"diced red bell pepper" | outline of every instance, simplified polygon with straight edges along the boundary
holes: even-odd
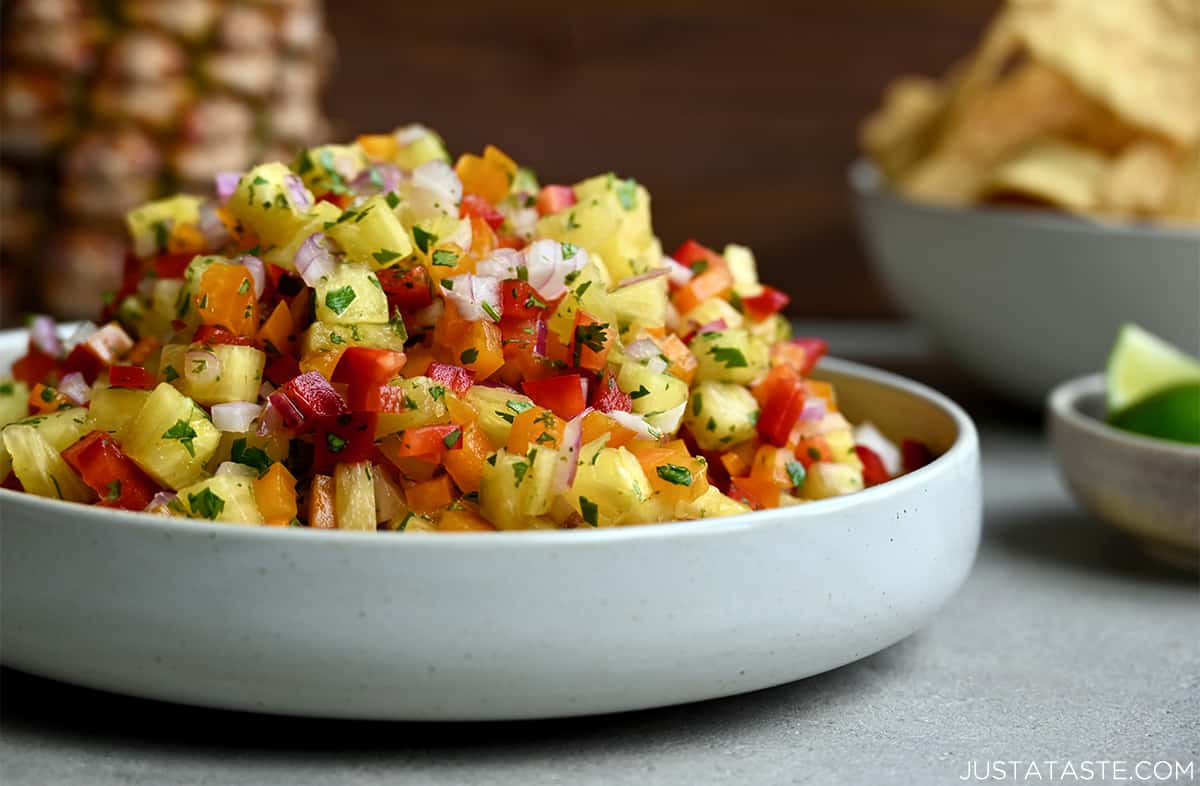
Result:
[[[63,375],[75,372],[81,373],[88,384],[92,385],[105,367],[105,363],[87,343],[80,343],[73,348],[62,363],[62,371]]]
[[[901,465],[904,473],[912,472],[932,462],[934,457],[929,448],[922,442],[911,439],[904,439],[901,445]]]
[[[146,390],[152,390],[156,385],[155,377],[143,367],[128,365],[115,365],[109,368],[109,382],[111,387],[118,388],[126,388]]]
[[[307,419],[324,418],[347,414],[349,410],[344,400],[325,377],[315,370],[294,377],[282,386],[277,393],[283,393]]]
[[[689,239],[680,245],[672,256],[679,263],[690,268],[697,274],[705,273],[709,267],[716,266],[724,268],[726,264],[723,257],[716,252],[693,239]]]
[[[328,202],[343,210],[350,206],[354,198],[353,194],[345,193],[326,192],[317,196],[317,201],[321,201]]]
[[[256,347],[258,343],[252,338],[238,335],[224,327],[212,325],[200,325],[193,335],[193,342],[200,343],[211,346],[216,345],[235,345]]]
[[[481,196],[476,194],[466,194],[462,197],[460,209],[461,217],[475,217],[485,221],[492,230],[500,229],[505,220],[504,216]]]
[[[810,337],[791,338],[790,344],[804,349],[804,360],[802,366],[796,369],[801,375],[806,376],[810,373],[820,360],[828,352],[828,345],[826,341],[820,338]]]
[[[790,301],[790,297],[781,291],[769,286],[763,286],[763,291],[758,295],[746,298],[742,298],[742,302],[748,316],[755,322],[759,322],[777,313],[787,306]]]
[[[99,497],[98,505],[129,510],[145,510],[160,489],[132,460],[125,456],[111,436],[105,432],[93,431],[62,452],[63,459],[79,474],[82,479]]]
[[[351,346],[342,353],[333,372],[333,381],[366,385],[382,385],[394,378],[403,367],[407,359],[404,352],[382,349],[357,346]]]
[[[183,277],[187,267],[195,256],[194,254],[162,254],[154,259],[153,268],[156,276],[161,279],[171,279]]]
[[[64,374],[79,371],[88,383],[92,384],[103,369],[116,362],[118,357],[130,351],[134,345],[133,340],[118,323],[109,323],[99,328],[83,342],[75,346],[64,361],[62,370]]]
[[[408,271],[397,267],[393,267],[377,271],[377,276],[391,307],[409,311],[426,307],[432,303],[433,296],[427,269],[423,266],[417,266]]]
[[[773,445],[781,447],[786,445],[790,434],[801,415],[804,408],[806,395],[804,385],[795,377],[781,377],[770,389],[757,424],[758,431],[763,439]]]
[[[305,289],[306,285],[302,278],[296,273],[269,262],[267,266],[267,275],[272,291],[285,298],[293,297]]]
[[[537,291],[527,282],[515,279],[502,282],[501,287],[501,293],[502,299],[501,308],[503,316],[522,319],[535,318],[541,315],[547,306],[546,302],[541,299]]]
[[[57,359],[52,356],[41,351],[30,342],[27,353],[22,357],[13,363],[11,371],[14,378],[25,383],[30,387],[43,382],[55,382],[59,364]]]
[[[429,378],[445,387],[458,395],[464,395],[474,383],[475,375],[473,371],[460,366],[436,362],[432,362],[426,373]]]
[[[437,462],[445,451],[462,447],[462,427],[455,424],[420,426],[402,432],[396,451],[397,456],[425,457]]]
[[[630,395],[621,390],[617,384],[616,376],[610,369],[606,369],[598,383],[592,397],[592,407],[604,413],[615,411],[632,412],[632,399]]]
[[[283,385],[301,373],[297,359],[288,353],[272,357],[267,363],[264,370],[264,378],[278,387]]]
[[[522,384],[525,391],[539,406],[549,409],[563,419],[570,420],[583,411],[587,405],[587,382],[581,374],[568,374],[539,380],[527,380]]]
[[[540,217],[560,212],[576,204],[577,197],[572,187],[564,185],[547,185],[542,188],[536,199],[536,206]]]
[[[112,298],[105,306],[102,313],[103,318],[107,320],[114,317],[121,303],[128,297],[136,293],[143,276],[143,263],[131,252],[127,252],[125,257],[122,275],[122,281],[121,285]]]
[[[855,445],[855,451],[863,466],[863,475],[864,485],[868,487],[880,484],[890,479],[889,475],[880,456],[872,449],[863,445]]]
[[[740,477],[731,479],[730,484],[729,496],[735,500],[747,505],[753,510],[761,510],[778,506],[779,490],[772,482],[752,477]]]
[[[361,412],[371,412],[402,413],[409,410],[406,394],[404,388],[398,386],[354,383],[348,387],[347,396],[348,405],[352,411]]]
[[[315,424],[313,469],[317,472],[326,472],[338,463],[351,463],[370,460],[375,456],[374,438],[378,416],[371,412],[356,412],[332,417],[320,417]]]

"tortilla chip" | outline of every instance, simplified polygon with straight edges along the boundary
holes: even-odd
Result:
[[[1181,170],[1181,157],[1175,149],[1161,142],[1149,140],[1142,140],[1129,146],[1115,159],[1100,189],[1098,206],[1102,211],[1126,215],[1150,216],[1159,213],[1165,208],[1176,178],[1176,173]]]
[[[932,145],[946,105],[946,91],[934,80],[918,77],[901,77],[890,84],[885,93],[883,106],[863,123],[860,133],[860,141],[863,148],[889,179],[895,179],[926,154]]]
[[[1096,209],[1100,200],[1100,191],[1108,176],[1110,165],[1108,159],[1088,148],[1058,139],[1048,138],[1035,143],[998,167],[992,174],[984,189],[982,196],[1018,195],[1028,200],[1052,205],[1073,213],[1089,213]]]
[[[1161,217],[1174,221],[1190,223],[1200,223],[1200,145],[1197,145],[1183,157],[1181,165],[1175,174],[1174,181],[1169,195],[1161,213]]]
[[[1061,0],[1009,2],[1013,31],[1035,58],[1062,72],[1084,92],[1131,123],[1162,134],[1185,147],[1200,141],[1200,17],[1195,0]]]

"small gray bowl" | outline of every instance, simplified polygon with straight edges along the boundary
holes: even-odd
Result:
[[[1050,437],[1061,473],[1079,503],[1099,519],[1134,536],[1150,557],[1193,571],[1200,568],[1200,446],[1141,436],[1112,427],[1104,421],[1105,384],[1103,374],[1094,374],[1065,382],[1050,393],[1048,404]]]

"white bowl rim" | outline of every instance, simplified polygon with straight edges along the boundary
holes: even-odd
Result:
[[[1138,434],[1119,429],[1081,410],[1078,403],[1085,397],[1103,395],[1105,388],[1105,374],[1098,372],[1065,381],[1053,389],[1047,396],[1047,407],[1052,417],[1101,439],[1122,444],[1127,447],[1158,452],[1164,455],[1182,458],[1200,458],[1200,446],[1186,443]]]
[[[959,206],[914,200],[886,187],[883,176],[873,162],[861,156],[851,163],[847,171],[848,184],[861,197],[869,196],[886,199],[909,210],[952,219],[976,216],[991,221],[1027,228],[1033,226],[1044,230],[1076,233],[1082,231],[1129,237],[1200,241],[1200,229],[1178,224],[1157,224],[1143,221],[1139,222],[1114,218],[1106,220],[1082,217],[1054,210],[990,205]]]
[[[792,506],[725,517],[606,528],[563,530],[529,530],[461,533],[430,533],[354,532],[339,530],[313,530],[309,528],[243,526],[156,515],[61,501],[0,488],[0,504],[28,505],[41,515],[61,515],[73,510],[76,515],[110,523],[189,536],[204,535],[229,539],[269,539],[290,544],[361,544],[373,547],[406,548],[404,544],[433,543],[450,548],[551,546],[555,548],[584,548],[590,544],[729,535],[774,526],[784,517],[790,526],[798,526],[800,520],[815,519],[882,496],[900,494],[924,483],[926,479],[972,458],[978,451],[978,436],[973,421],[960,406],[932,388],[899,375],[842,359],[824,358],[820,367],[900,389],[935,405],[954,422],[957,434],[953,444],[930,464],[882,484],[846,495]]]

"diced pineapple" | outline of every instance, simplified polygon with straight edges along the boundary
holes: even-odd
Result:
[[[346,325],[361,323],[386,324],[389,320],[389,310],[386,296],[378,279],[367,266],[356,264],[339,264],[329,276],[322,279],[316,286],[316,317],[321,322]]]
[[[384,324],[333,325],[315,322],[302,335],[300,343],[301,354],[305,356],[321,352],[334,351],[351,346],[360,346],[400,351],[404,351],[407,334],[402,320]]]
[[[385,523],[383,527],[392,531],[409,533],[432,532],[438,532],[437,525],[429,519],[410,511],[403,516]]]
[[[730,244],[725,247],[723,255],[730,269],[734,282],[734,291],[741,297],[753,297],[762,293],[763,289],[759,282],[756,263],[752,251],[743,245]]]
[[[328,144],[307,149],[299,154],[294,167],[306,186],[315,193],[329,193],[346,194],[350,193],[349,183],[367,167],[368,161],[364,151],[356,144],[347,145]]]
[[[756,338],[770,346],[780,342],[787,341],[791,336],[791,326],[787,319],[780,314],[775,314],[758,323],[751,322],[747,327],[751,336]]]
[[[625,362],[618,373],[618,386],[632,398],[632,412],[645,416],[648,420],[654,415],[673,410],[688,400],[688,389],[685,383],[671,374],[655,372],[645,366],[635,362]]]
[[[617,316],[609,300],[607,274],[595,260],[591,260],[568,281],[568,293],[564,296],[555,312],[547,322],[547,328],[565,343],[569,341],[573,335],[576,313],[581,310],[593,317],[600,323],[617,327]]]
[[[548,467],[557,451],[538,451],[548,455],[542,459],[544,466],[538,479],[531,475],[533,468],[527,455],[510,454],[501,448],[493,460],[485,461],[480,486],[480,512],[500,530],[543,528],[552,524],[549,519],[539,515],[532,515],[526,512],[526,506],[541,510],[541,502],[549,497],[549,488],[547,484]],[[535,482],[540,485],[537,490],[528,490]]]
[[[266,359],[265,353],[255,347],[223,344],[206,347],[195,344],[187,348],[192,350],[205,349],[212,352],[220,366],[220,373],[212,380],[199,379],[187,366],[186,351],[182,361],[182,376],[172,382],[186,395],[206,406],[237,401],[257,401]]]
[[[691,341],[690,348],[698,362],[696,377],[698,381],[718,381],[748,384],[765,375],[769,365],[769,347],[759,339],[752,337],[745,329],[729,329],[720,331],[702,332]]]
[[[377,269],[388,267],[409,256],[413,249],[408,233],[393,212],[383,196],[372,196],[362,204],[346,210],[327,231],[345,253],[348,261],[367,264]]]
[[[532,399],[504,388],[495,388],[475,385],[468,390],[465,397],[467,402],[479,412],[479,425],[493,445],[503,445],[507,442],[515,416],[521,412],[534,406]]]
[[[433,131],[417,124],[413,124],[395,129],[393,135],[397,142],[397,149],[393,156],[393,163],[404,169],[412,170],[423,164],[433,160],[449,161],[449,155],[442,139]]]
[[[204,471],[204,467],[215,451],[220,441],[220,433],[196,404],[169,384],[161,383],[153,391],[137,414],[126,426],[123,451],[149,475],[163,485],[178,489],[196,481]]]
[[[684,422],[700,448],[707,450],[722,450],[741,443],[755,436],[759,410],[758,403],[745,387],[731,383],[708,381],[699,384],[692,390],[690,403],[685,411]]]
[[[689,503],[683,503],[689,506],[689,518],[708,518],[735,515],[750,512],[750,508],[745,505],[734,500],[722,493],[715,486],[710,486],[706,492]]]
[[[864,486],[861,467],[855,467],[848,464],[822,461],[810,464],[801,490],[802,496],[808,499],[822,499],[847,494],[861,490]]]
[[[376,519],[374,482],[370,462],[338,464],[335,470],[335,504],[337,527],[344,530],[365,531],[376,531]]]
[[[260,255],[264,261],[276,264],[290,270],[294,268],[294,259],[300,247],[312,234],[325,232],[327,226],[331,225],[341,217],[342,211],[335,205],[326,201],[319,201],[305,213],[297,230],[287,242],[260,250]]]
[[[93,393],[89,413],[90,429],[117,435],[119,442],[122,429],[137,413],[150,395],[149,391],[134,389],[112,388],[98,388]]]
[[[88,410],[81,408],[71,408],[47,414],[26,418],[18,423],[33,426],[54,450],[61,451],[78,441],[90,431],[88,420]]]
[[[525,517],[538,517],[549,514],[554,497],[553,490],[554,480],[563,462],[568,460],[563,453],[557,450],[533,448],[525,458],[528,463],[528,470],[518,487],[520,511]]]
[[[7,380],[0,383],[0,428],[26,417],[28,410],[27,402],[29,391],[27,384],[21,381]]]
[[[425,375],[400,379],[397,384],[403,391],[403,399],[406,407],[405,411],[397,413],[380,413],[376,429],[377,438],[404,430],[427,425],[434,425],[449,422],[444,396],[451,395],[441,386]]]
[[[608,293],[608,301],[616,315],[620,332],[624,334],[635,334],[643,330],[663,327],[665,325],[667,300],[666,293],[667,282],[665,277],[659,277],[616,289]]]
[[[611,526],[616,524],[632,509],[647,499],[650,494],[650,485],[637,458],[625,448],[604,448],[597,452],[591,461],[581,462],[573,485],[564,495],[567,501],[581,516],[586,524],[592,526]]]
[[[650,218],[650,197],[647,190],[632,180],[620,179],[611,173],[590,178],[574,186],[578,202],[571,208],[543,218],[538,223],[537,236],[553,238],[585,247],[602,259],[613,281],[645,272],[661,263],[661,253],[653,234]]]
[[[227,462],[233,462],[255,469],[260,475],[274,462],[284,462],[288,457],[290,445],[289,440],[278,435],[260,436],[254,431],[244,433],[222,432],[217,448],[207,463],[206,470],[211,473],[215,473],[218,467]]]
[[[849,465],[861,473],[863,466],[855,448],[855,438],[847,422],[847,427],[824,434],[824,438],[832,455],[837,463]]]
[[[2,437],[5,449],[11,458],[11,468],[26,492],[40,496],[79,502],[90,502],[95,496],[60,456],[60,450],[53,448],[36,427],[17,423],[4,428]]]
[[[262,525],[264,521],[255,498],[253,478],[238,474],[220,474],[180,489],[176,498],[171,504],[171,509],[189,517],[245,525]]]
[[[235,191],[225,206],[230,213],[249,227],[264,244],[281,245],[291,240],[305,223],[307,207],[315,201],[301,181],[286,165],[277,162],[258,165],[243,175]],[[302,192],[294,196],[295,191]]]
[[[701,327],[717,321],[723,321],[727,328],[743,328],[746,318],[723,298],[711,298],[699,304],[684,316],[685,321],[691,323],[696,327]]]
[[[167,250],[168,240],[175,226],[187,224],[196,225],[199,221],[199,207],[204,201],[202,197],[186,194],[177,195],[147,203],[129,212],[125,220],[132,241],[134,252],[139,258],[146,258]]]

